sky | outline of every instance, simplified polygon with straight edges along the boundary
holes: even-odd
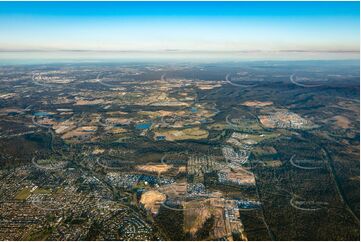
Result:
[[[346,59],[359,58],[360,2],[355,2],[0,2],[0,59],[13,58],[124,58],[128,57],[145,58],[161,57],[187,58],[194,57],[211,58],[302,59]]]

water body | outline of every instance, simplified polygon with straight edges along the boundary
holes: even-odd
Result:
[[[158,141],[166,140],[166,137],[164,136],[157,136],[156,139]]]
[[[37,112],[33,114],[35,115],[34,116],[38,117],[45,116],[50,116],[52,115],[46,112]]]
[[[196,113],[198,111],[197,108],[193,107],[191,107],[191,111],[192,113]]]
[[[148,123],[140,123],[135,125],[135,128],[138,129],[149,129],[152,125],[152,123],[150,122]]]

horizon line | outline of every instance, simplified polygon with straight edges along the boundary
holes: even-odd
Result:
[[[1,49],[0,47],[0,52],[5,53],[37,52],[41,53],[54,52],[63,52],[86,53],[86,52],[93,53],[175,53],[173,52],[182,53],[203,53],[207,54],[218,53],[266,53],[272,52],[275,53],[360,53],[360,49],[358,50],[347,49],[331,50],[323,50],[319,49],[317,50],[295,49],[266,50],[261,50],[257,49],[251,50],[202,50],[180,49],[172,49],[150,50],[133,50],[111,49],[103,49],[105,50],[97,49],[50,49],[52,48],[44,49],[31,48],[27,49]]]

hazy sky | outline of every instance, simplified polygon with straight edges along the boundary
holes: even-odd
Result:
[[[76,55],[82,56],[103,55],[153,55],[226,55],[278,55],[287,57],[292,55],[320,57],[325,56],[357,57],[359,49],[359,2],[165,2],[47,2],[0,2],[0,55],[5,56],[15,55],[46,56],[47,52],[56,51],[59,56]]]

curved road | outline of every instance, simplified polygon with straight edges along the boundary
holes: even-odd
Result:
[[[243,87],[247,88],[248,87],[253,87],[257,85],[255,84],[251,85],[237,84],[232,82],[229,78],[230,74],[227,74],[225,78],[226,82],[231,85],[239,87]]]
[[[308,167],[299,165],[294,163],[294,160],[293,160],[296,155],[292,155],[292,156],[289,161],[290,161],[290,162],[293,166],[298,168],[300,169],[309,170],[320,169],[323,167]]]
[[[317,211],[321,209],[322,209],[322,207],[314,208],[303,208],[297,205],[296,206],[294,199],[295,201],[296,196],[292,196],[291,201],[290,199],[290,204],[293,208],[304,211]],[[320,206],[321,204],[321,203],[317,203],[317,202],[313,204]],[[326,203],[323,204],[323,202],[322,205],[326,205]],[[305,203],[307,203],[306,201]]]
[[[297,82],[296,80],[297,78],[296,79],[295,74],[292,74],[290,77],[290,81],[294,84],[301,87],[309,88],[323,86],[320,84],[302,84]]]

